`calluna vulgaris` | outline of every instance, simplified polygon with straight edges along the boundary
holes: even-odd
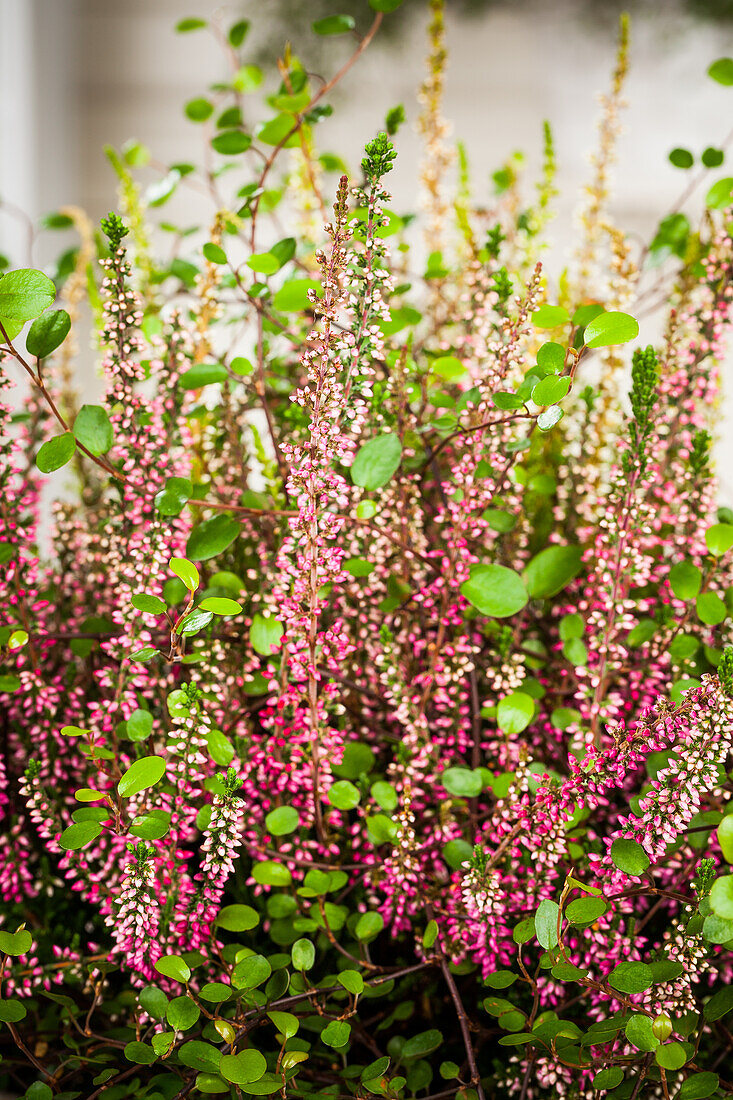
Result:
[[[343,14],[317,21],[315,33],[355,35],[355,54],[331,80],[314,79],[287,48],[272,79],[247,59],[247,27],[184,19],[179,31],[216,34],[231,72],[184,110],[203,135],[205,169],[176,164],[141,191],[149,155],[138,143],[108,153],[119,178],[119,207],[96,231],[77,208],[51,214],[44,228],[74,228],[79,244],[61,257],[53,277],[14,263],[0,279],[1,439],[0,813],[2,820],[0,951],[1,1087],[9,1096],[165,1100],[193,1095],[423,1098],[659,1096],[691,1100],[733,1093],[733,834],[733,511],[717,507],[709,453],[722,357],[733,310],[732,178],[704,179],[725,157],[715,145],[702,153],[700,216],[668,211],[643,249],[610,220],[608,192],[628,57],[626,21],[567,270],[551,281],[542,264],[555,193],[552,132],[546,124],[540,183],[526,193],[516,157],[477,185],[440,112],[446,60],[442,0],[430,0],[428,71],[415,120],[423,140],[423,239],[384,189],[404,108],[391,110],[354,173],[314,142],[331,90],[371,41],[395,0],[371,0],[373,23],[361,35]],[[150,250],[156,208],[189,187],[212,202],[206,242],[165,221],[154,239],[172,242],[165,260]],[[83,403],[73,384],[84,299],[90,303],[105,385],[100,404]],[[250,128],[254,93],[267,86],[265,122]],[[733,59],[710,65],[718,85],[733,85]],[[652,347],[637,341],[647,317],[659,337]],[[684,171],[694,156],[680,148],[669,156]]]

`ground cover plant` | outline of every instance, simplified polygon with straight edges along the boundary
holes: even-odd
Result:
[[[453,147],[441,108],[446,59],[442,2],[430,0],[428,67],[416,121],[424,140],[419,201],[387,192],[405,110],[396,105],[354,169],[316,144],[331,92],[399,2],[371,0],[373,23],[363,38],[337,13],[316,22],[318,36],[354,35],[354,55],[332,78],[311,75],[288,47],[269,73],[248,61],[248,24],[183,20],[177,31],[220,38],[227,75],[185,106],[200,161],[159,168],[139,143],[108,154],[119,179],[119,207],[96,228],[75,208],[49,215],[44,230],[74,230],[76,242],[50,274],[9,261],[0,281],[1,368],[0,885],[0,1085],[9,1096],[165,1100],[195,1095],[420,1098],[531,1096],[718,1097],[733,1093],[733,873],[733,646],[733,511],[718,505],[710,454],[733,291],[731,188],[713,119],[702,150],[670,152],[696,214],[661,210],[658,230],[642,247],[612,221],[608,194],[628,58],[628,22],[623,19],[610,91],[602,98],[598,145],[561,276],[549,279],[543,266],[555,195],[552,129],[545,124],[542,177],[533,185],[514,156],[487,181],[471,179],[469,152]],[[105,393],[96,404],[74,386],[84,301],[90,304]],[[189,188],[211,201],[206,232],[166,220],[167,202]],[[708,70],[727,109],[733,61],[720,58]],[[639,339],[650,317],[661,334],[653,345]]]

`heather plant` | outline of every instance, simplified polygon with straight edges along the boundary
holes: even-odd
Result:
[[[612,221],[609,193],[629,50],[626,19],[573,242],[556,246],[568,264],[555,279],[544,268],[555,195],[555,152],[547,123],[539,183],[528,186],[518,157],[497,168],[490,185],[471,179],[469,151],[453,145],[441,106],[446,67],[442,0],[430,0],[428,67],[414,120],[424,140],[420,209],[388,188],[406,110],[396,105],[354,169],[317,145],[318,122],[330,112],[329,94],[400,0],[370,0],[374,22],[334,77],[315,79],[288,47],[269,73],[248,61],[248,24],[183,20],[180,33],[215,34],[223,44],[227,75],[185,106],[202,162],[157,168],[139,143],[108,152],[119,181],[119,207],[95,229],[80,209],[56,211],[44,228],[74,230],[79,240],[50,274],[11,263],[0,279],[1,405],[0,862],[0,1088],[31,1100],[275,1096],[485,1100],[495,1096],[721,1097],[733,1092],[733,872],[733,511],[718,506],[711,451],[733,295],[732,178],[706,177],[724,162],[723,149],[672,150],[671,162],[692,176],[685,197],[642,248]],[[84,400],[74,381],[86,298],[105,387],[99,404]],[[205,230],[166,221],[165,204],[190,188],[212,204]],[[353,18],[335,14],[313,24],[317,35],[353,35]],[[711,63],[724,110],[733,60]]]

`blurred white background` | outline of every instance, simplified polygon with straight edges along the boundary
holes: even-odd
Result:
[[[37,217],[68,203],[83,206],[95,219],[115,205],[115,178],[102,149],[135,138],[148,145],[157,161],[195,159],[202,135],[183,115],[182,104],[226,73],[221,51],[207,34],[176,35],[172,27],[185,15],[208,16],[224,7],[231,18],[249,17],[255,27],[246,48],[257,53],[268,30],[277,49],[296,32],[295,51],[320,50],[317,63],[321,71],[332,74],[353,48],[350,38],[315,39],[309,30],[310,0],[288,1],[298,26],[284,24],[282,0],[235,0],[225,5],[209,0],[0,0],[0,196]],[[543,117],[551,121],[555,134],[561,196],[552,234],[556,245],[555,270],[566,260],[577,190],[587,176],[587,152],[593,147],[598,92],[607,88],[615,49],[615,22],[621,3],[568,4],[521,0],[485,8],[469,17],[454,0],[448,0],[449,63],[444,113],[454,121],[453,135],[467,144],[477,193],[490,194],[490,174],[515,148],[526,151],[531,166],[537,163]],[[648,235],[685,186],[687,176],[666,162],[671,147],[687,146],[697,155],[707,146],[720,144],[733,123],[733,91],[712,82],[705,74],[712,59],[733,52],[733,21],[696,20],[673,0],[632,7],[631,71],[613,207],[614,218],[627,229]],[[416,93],[424,71],[426,13],[424,4],[409,0],[410,11],[398,34],[377,41],[339,88],[335,116],[320,125],[320,148],[338,152],[356,166],[363,144],[381,125],[387,110],[401,101],[409,122],[398,132],[398,167],[389,179],[397,211],[416,208],[416,167],[421,153],[415,129]],[[27,230],[0,210],[0,248],[20,263],[27,262]],[[719,448],[723,498],[733,499],[733,433]],[[42,264],[58,251],[58,242],[41,240],[32,261]]]

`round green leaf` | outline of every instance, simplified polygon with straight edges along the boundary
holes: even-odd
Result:
[[[612,1067],[602,1070],[593,1077],[593,1088],[597,1090],[610,1090],[615,1088],[620,1084],[623,1079],[623,1070],[619,1067]]]
[[[252,648],[260,655],[270,657],[274,648],[278,647],[284,633],[284,629],[280,621],[268,615],[263,615],[258,612],[253,617],[249,635]]]
[[[5,273],[0,278],[0,321],[7,330],[7,321],[21,326],[37,317],[53,303],[56,293],[55,287],[51,279],[40,271],[33,269],[17,269]]]
[[[336,808],[340,810],[347,811],[354,808],[359,804],[360,798],[360,793],[357,787],[347,780],[340,780],[331,785],[327,794],[328,801]]]
[[[300,821],[298,811],[292,807],[288,806],[281,806],[268,813],[265,819],[265,825],[268,831],[274,836],[281,836],[289,834],[293,832],[298,828]]]
[[[431,1029],[414,1036],[407,1040],[402,1047],[401,1058],[405,1060],[424,1057],[439,1049],[443,1042],[443,1033],[436,1029]]]
[[[61,834],[59,840],[60,846],[66,850],[78,850],[93,842],[102,832],[102,825],[96,821],[89,820],[75,823],[66,828]]]
[[[182,1045],[177,1052],[177,1057],[183,1065],[198,1071],[217,1073],[221,1058],[221,1052],[215,1047],[207,1043],[197,1040],[190,1040]]]
[[[671,150],[668,156],[670,163],[675,167],[686,170],[692,167],[694,163],[694,156],[689,150],[685,148],[678,147]]]
[[[696,608],[697,614],[700,620],[707,625],[717,625],[723,622],[728,614],[726,606],[723,600],[715,593],[709,592],[705,592],[698,595],[696,602]]]
[[[200,1009],[190,997],[184,995],[175,998],[168,1003],[166,1010],[166,1017],[169,1024],[175,1029],[181,1031],[188,1030],[196,1024],[200,1016]]]
[[[24,929],[22,929],[14,933],[10,933],[6,931],[0,931],[0,953],[12,956],[19,956],[27,954],[31,949],[33,943],[31,933]]]
[[[695,598],[699,593],[702,581],[702,574],[699,568],[689,561],[684,561],[676,564],[670,569],[669,578],[670,587],[677,598],[684,600]]]
[[[274,296],[272,304],[275,309],[282,312],[301,312],[312,307],[308,296],[310,291],[319,292],[321,283],[311,279],[293,279],[284,283]]]
[[[219,514],[204,521],[195,528],[189,537],[186,548],[187,557],[199,561],[207,560],[223,552],[235,541],[240,532],[240,524],[236,519],[224,513]]]
[[[49,473],[64,466],[72,457],[76,449],[76,441],[72,432],[65,432],[60,435],[53,437],[42,444],[36,458],[36,464],[41,473]]]
[[[333,15],[315,21],[312,25],[312,29],[316,34],[324,36],[348,33],[354,29],[355,23],[354,18],[349,15]]]
[[[227,130],[223,130],[214,137],[211,142],[213,149],[221,155],[228,156],[235,156],[243,153],[249,149],[252,141],[251,137],[243,131],[239,129],[231,129]]]
[[[718,210],[724,210],[733,203],[733,177],[724,177],[714,183],[709,190],[706,196],[706,203],[707,207]]]
[[[255,881],[263,885],[280,886],[288,886],[292,880],[291,874],[287,867],[272,861],[262,861],[254,866],[252,873]]]
[[[713,913],[726,920],[733,920],[733,875],[725,875],[714,880],[710,892],[709,899]]]
[[[537,353],[537,364],[542,370],[556,374],[560,372],[564,366],[566,351],[563,345],[556,342],[546,342],[539,349]]]
[[[357,939],[364,943],[373,940],[382,930],[384,926],[384,920],[380,913],[374,912],[362,913],[357,922],[354,931]]]
[[[615,840],[611,846],[610,852],[611,860],[618,869],[629,875],[637,877],[643,874],[650,865],[650,859],[643,847],[637,842],[631,839],[620,838]]]
[[[655,1054],[655,1058],[658,1065],[667,1070],[678,1070],[687,1062],[687,1054],[685,1048],[678,1042],[671,1042],[658,1047]]]
[[[719,1076],[711,1071],[692,1074],[682,1083],[677,1094],[677,1100],[703,1100],[716,1091],[719,1085]]]
[[[713,555],[720,556],[726,553],[733,545],[733,524],[718,523],[710,527],[705,534],[705,540],[708,548]]]
[[[22,1002],[16,999],[0,999],[0,1023],[17,1023],[24,1019],[28,1013]],[[48,1096],[52,1095],[49,1088]]]
[[[162,778],[165,773],[166,767],[164,758],[154,755],[141,758],[133,762],[120,779],[117,787],[118,793],[121,797],[130,797],[156,785]]]
[[[219,597],[208,597],[202,601],[199,606],[201,611],[209,611],[216,615],[229,616],[239,614],[242,610],[241,605],[236,601],[229,598]]]
[[[582,549],[578,546],[568,546],[552,545],[543,550],[530,560],[522,575],[530,597],[535,598],[547,598],[555,595],[580,573],[582,566]]]
[[[189,591],[193,591],[198,588],[200,581],[199,573],[195,565],[191,562],[184,558],[175,557],[170,559],[169,566],[171,570],[183,583]]]
[[[265,1072],[267,1067],[265,1058],[259,1051],[252,1049],[247,1049],[235,1055],[222,1055],[219,1065],[219,1072],[226,1080],[238,1085],[248,1084],[259,1080]]]
[[[35,320],[30,327],[26,337],[26,348],[29,354],[33,355],[40,359],[47,357],[60,346],[70,331],[71,323],[69,315],[64,309],[48,312]]]
[[[562,307],[546,304],[542,304],[532,315],[531,319],[534,326],[543,329],[551,329],[567,323],[571,320],[568,311]]]
[[[182,957],[177,955],[168,955],[162,957],[155,962],[154,967],[157,972],[164,976],[180,982],[187,982],[191,975],[191,970]]]
[[[586,326],[584,337],[586,345],[591,348],[596,348],[622,344],[636,338],[639,332],[638,321],[628,314],[616,311],[601,313]]]
[[[184,390],[196,390],[208,385],[224,382],[228,376],[226,370],[222,364],[215,362],[204,362],[195,365],[187,370],[180,376],[179,383]]]
[[[315,963],[315,949],[313,944],[310,940],[304,939],[299,939],[293,945],[291,949],[292,962],[296,970],[305,971],[311,969]]]
[[[625,1034],[630,1043],[639,1050],[647,1052],[654,1051],[659,1045],[659,1041],[653,1033],[652,1019],[646,1015],[636,1014],[630,1017],[625,1027]]]
[[[206,121],[211,116],[214,108],[210,101],[202,97],[197,97],[187,102],[184,109],[186,116],[192,121],[199,123]]]
[[[449,793],[459,797],[473,798],[479,795],[483,787],[483,780],[481,774],[478,770],[471,770],[459,767],[450,767],[441,774],[440,781]]]
[[[592,923],[605,913],[609,907],[602,897],[586,897],[576,899],[567,906],[565,913],[567,920],[574,924],[581,924]]]
[[[522,692],[515,692],[500,700],[497,707],[497,724],[502,731],[511,735],[515,735],[523,731],[531,723],[535,710],[535,704],[532,697]]]
[[[148,614],[159,615],[165,613],[167,606],[162,599],[154,595],[147,593],[137,593],[132,597],[131,602],[136,609]]]
[[[472,566],[468,580],[461,585],[461,593],[471,605],[485,615],[500,618],[509,617],[522,609],[528,601],[528,594],[522,579],[514,570],[494,564]]]
[[[105,410],[100,406],[84,404],[81,408],[74,421],[73,432],[78,443],[85,447],[92,455],[99,456],[107,452],[112,446],[114,442],[114,434],[112,424]]]
[[[230,931],[246,931],[255,928],[259,922],[259,914],[250,906],[239,904],[226,906],[220,911],[216,921],[218,926]]]
[[[718,59],[711,64],[707,71],[708,75],[714,80],[722,85],[729,86],[733,85],[733,58],[724,57]]]
[[[725,156],[724,151],[716,147],[708,146],[703,152],[701,156],[701,160],[704,166],[708,168],[714,168],[718,167],[724,162]]]
[[[550,406],[563,399],[569,391],[571,379],[567,376],[550,375],[540,380],[533,388],[531,395],[532,400],[539,406]]]
[[[143,1065],[151,1065],[156,1061],[157,1056],[152,1046],[138,1041],[133,1041],[126,1044],[124,1051],[125,1057],[131,1062]]]
[[[388,483],[400,465],[402,453],[402,447],[398,436],[392,432],[378,436],[363,444],[357,453],[351,468],[351,477],[353,484],[369,490],[377,489]]]
[[[643,992],[652,986],[654,978],[653,972],[649,966],[640,962],[622,962],[615,967],[608,977],[609,984],[615,989],[623,993],[634,994]]]
[[[725,860],[729,863],[733,863],[733,814],[729,814],[722,819],[717,829],[717,838],[721,848]]]

